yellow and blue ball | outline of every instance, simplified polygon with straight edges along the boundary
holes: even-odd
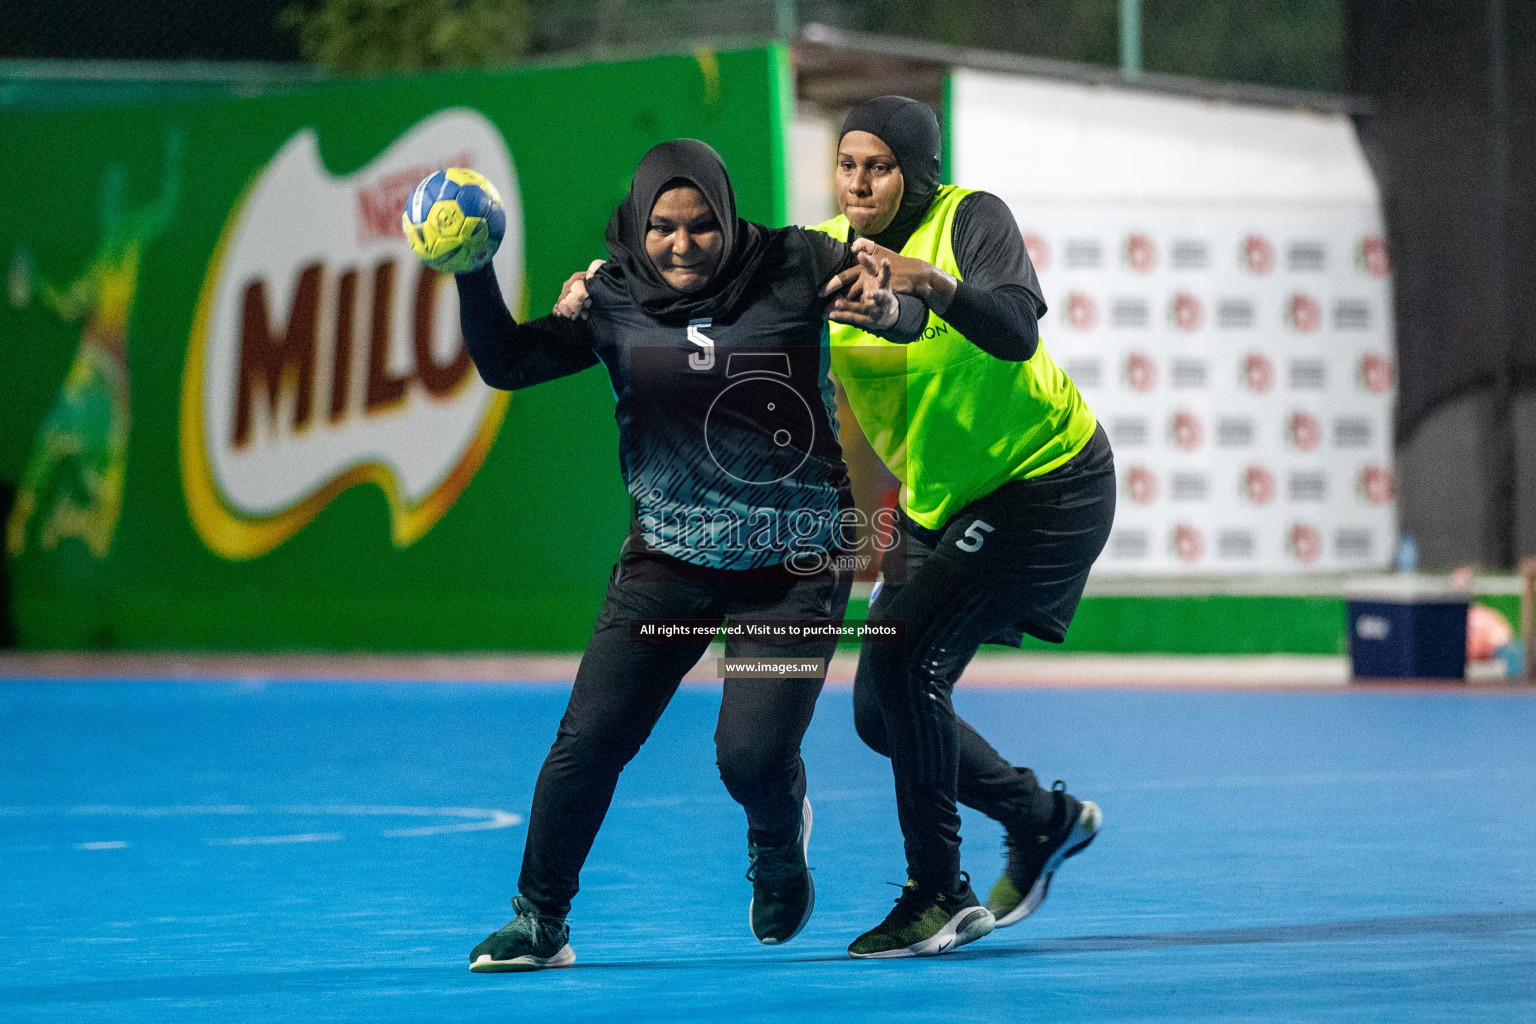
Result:
[[[497,251],[505,232],[505,213],[499,194],[490,181],[475,171],[463,168],[449,168],[426,177],[412,192],[405,203],[402,225],[413,252],[432,268],[444,273],[465,273],[483,267]]]

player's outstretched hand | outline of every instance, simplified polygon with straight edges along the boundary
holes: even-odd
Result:
[[[561,293],[553,309],[553,314],[568,319],[587,319],[590,303],[590,298],[586,287],[587,282],[605,262],[599,259],[592,261],[587,270],[572,274],[563,285]]]
[[[894,325],[899,315],[899,307],[895,293],[891,288],[892,267],[889,260],[883,258],[878,260],[868,252],[859,252],[858,275],[833,302],[828,314],[828,319],[870,331],[884,330]]]
[[[936,312],[940,312],[954,295],[955,279],[925,261],[901,255],[866,238],[858,238],[851,247],[856,254],[869,255],[875,259],[889,261],[891,268],[890,288],[895,293],[912,295],[921,299]],[[861,267],[853,267],[831,278],[822,289],[822,295],[827,296],[854,285],[863,273]]]

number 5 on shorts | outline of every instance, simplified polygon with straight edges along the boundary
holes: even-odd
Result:
[[[995,527],[980,520],[976,520],[967,528],[964,539],[955,542],[958,548],[969,553],[974,553],[982,548],[985,538],[985,534],[995,531]]]

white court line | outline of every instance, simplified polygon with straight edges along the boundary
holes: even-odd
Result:
[[[291,805],[265,809],[246,805],[176,805],[160,807],[141,807],[110,805],[83,805],[63,808],[29,807],[0,807],[0,816],[75,816],[161,818],[183,816],[279,815],[313,817],[336,816],[361,817],[401,817],[470,819],[453,823],[384,830],[382,836],[411,838],[502,829],[522,824],[524,818],[519,814],[498,809],[462,807],[434,807],[387,805]],[[343,838],[340,832],[298,834],[204,839],[205,844],[217,846],[265,845],[338,841]],[[125,847],[127,842],[79,843],[76,849],[113,849]]]
[[[451,825],[432,826],[384,831],[383,835],[387,837],[414,837],[499,829],[521,824],[522,817],[517,814],[496,810],[490,812],[493,816],[490,820],[469,822]]]
[[[268,836],[261,836],[209,839],[205,840],[206,845],[219,846],[271,845],[339,841],[343,836],[339,833],[307,833],[303,834]]]

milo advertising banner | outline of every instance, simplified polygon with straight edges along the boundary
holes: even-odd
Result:
[[[598,369],[513,395],[484,386],[462,343],[454,284],[414,259],[399,230],[403,201],[420,178],[449,165],[473,168],[497,185],[507,210],[506,236],[493,262],[507,303],[518,317],[547,313],[565,276],[603,254],[603,229],[641,153],[660,140],[690,135],[714,144],[730,166],[744,217],[784,221],[783,107],[788,71],[784,51],[773,48],[578,67],[342,83],[274,97],[161,104],[55,114],[4,112],[0,166],[11,180],[0,225],[7,298],[0,306],[0,480],[16,492],[4,535],[20,642],[32,647],[439,649],[577,647],[584,641],[628,520],[607,378]]]

